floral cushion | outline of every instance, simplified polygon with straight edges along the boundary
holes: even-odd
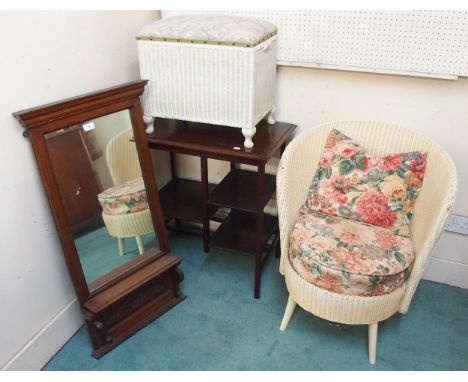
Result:
[[[153,40],[198,43],[208,43],[249,47],[255,46],[276,34],[277,30],[276,26],[269,22],[262,20],[246,17],[222,15],[184,15],[165,18],[144,27],[137,35],[137,40]]]
[[[118,215],[132,213],[144,210],[148,208],[147,198],[144,184],[142,176],[134,179],[117,186],[112,187],[97,195],[104,213],[112,215]]]
[[[353,220],[310,212],[300,216],[290,236],[289,256],[293,267],[299,275],[307,281],[321,288],[340,294],[363,296],[374,296],[390,293],[404,284],[407,278],[414,259],[414,254],[411,239],[407,237],[396,235],[390,230],[375,226],[361,223]]]
[[[301,212],[315,211],[324,214],[347,218],[390,229],[397,234],[410,237],[410,224],[416,199],[422,184],[426,163],[427,153],[419,152],[398,153],[380,157],[369,154],[360,146],[352,141],[349,137],[336,130],[332,130],[329,135],[317,170],[309,190],[308,198]]]

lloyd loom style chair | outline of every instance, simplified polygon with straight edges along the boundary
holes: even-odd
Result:
[[[284,275],[289,297],[280,329],[285,331],[297,303],[306,311],[329,321],[345,324],[368,325],[369,331],[369,362],[374,365],[376,358],[377,332],[379,322],[388,318],[397,312],[404,314],[408,311],[411,301],[429,260],[434,247],[444,229],[455,199],[457,186],[457,175],[454,163],[441,146],[424,136],[402,127],[383,123],[363,121],[326,124],[302,133],[288,145],[280,161],[277,177],[277,197],[281,243],[280,273]],[[303,206],[329,134],[333,128],[356,141],[371,154],[380,156],[403,152],[424,151],[428,153],[425,173],[419,195],[414,206],[414,213],[411,225],[411,236],[414,253],[414,261],[409,273],[401,285],[389,293],[372,296],[349,295],[334,292],[317,286],[301,277],[292,264],[289,256],[290,238]]]
[[[154,231],[150,211],[148,207],[144,185],[141,175],[141,170],[135,144],[129,140],[133,137],[133,129],[128,129],[113,137],[106,147],[106,160],[114,186],[99,195],[100,202],[103,207],[103,219],[110,235],[117,238],[119,247],[119,254],[124,256],[124,238],[135,237],[140,255],[144,253],[143,241],[141,236]]]

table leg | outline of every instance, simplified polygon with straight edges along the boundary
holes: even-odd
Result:
[[[261,276],[262,264],[263,241],[264,219],[263,213],[264,197],[265,171],[265,163],[263,163],[258,165],[257,182],[257,195],[256,228],[256,241],[255,264],[254,298],[259,299],[260,297]]]
[[[176,155],[174,152],[170,152],[170,162],[171,178],[174,182],[177,178],[177,168]],[[178,219],[174,219],[176,229],[178,230],[180,227],[180,220]]]
[[[210,224],[208,208],[208,171],[207,158],[205,154],[200,157],[201,163],[201,194],[202,198],[203,218],[203,232],[204,252],[206,253],[210,251],[209,243],[210,229]]]
[[[177,168],[176,155],[174,152],[170,152],[170,167],[172,180],[175,180],[177,177]]]
[[[280,258],[281,256],[281,246],[280,239],[278,238],[275,248],[275,256],[276,258]],[[279,233],[278,234],[279,236]]]
[[[281,145],[280,150],[280,155],[282,155],[286,147],[286,142],[285,142]]]

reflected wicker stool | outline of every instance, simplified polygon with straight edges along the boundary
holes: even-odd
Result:
[[[143,211],[122,215],[112,215],[104,213],[102,215],[108,233],[112,236],[117,238],[119,249],[119,255],[124,255],[124,238],[135,237],[137,243],[139,254],[144,254],[144,247],[141,235],[143,235],[154,231],[150,214],[150,210],[147,209]]]
[[[129,140],[133,137],[133,129],[128,129],[115,136],[109,143],[106,148],[106,160],[114,185],[121,185],[141,177],[141,168],[139,162],[135,144]],[[141,236],[148,233],[154,232],[150,211],[146,202],[146,193],[144,200],[146,208],[136,212],[131,212],[119,214],[109,214],[103,211],[102,216],[109,235],[118,238],[119,254],[124,256],[124,239],[130,237],[135,237],[140,255],[144,253],[144,248],[143,241]]]

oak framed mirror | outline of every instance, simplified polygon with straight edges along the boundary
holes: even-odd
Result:
[[[185,298],[178,288],[184,274],[177,268],[182,260],[171,253],[161,209],[156,179],[146,136],[140,99],[147,81],[141,80],[14,113],[15,117],[25,129],[24,136],[30,139],[71,277],[94,348],[93,356],[99,358],[137,331]]]

